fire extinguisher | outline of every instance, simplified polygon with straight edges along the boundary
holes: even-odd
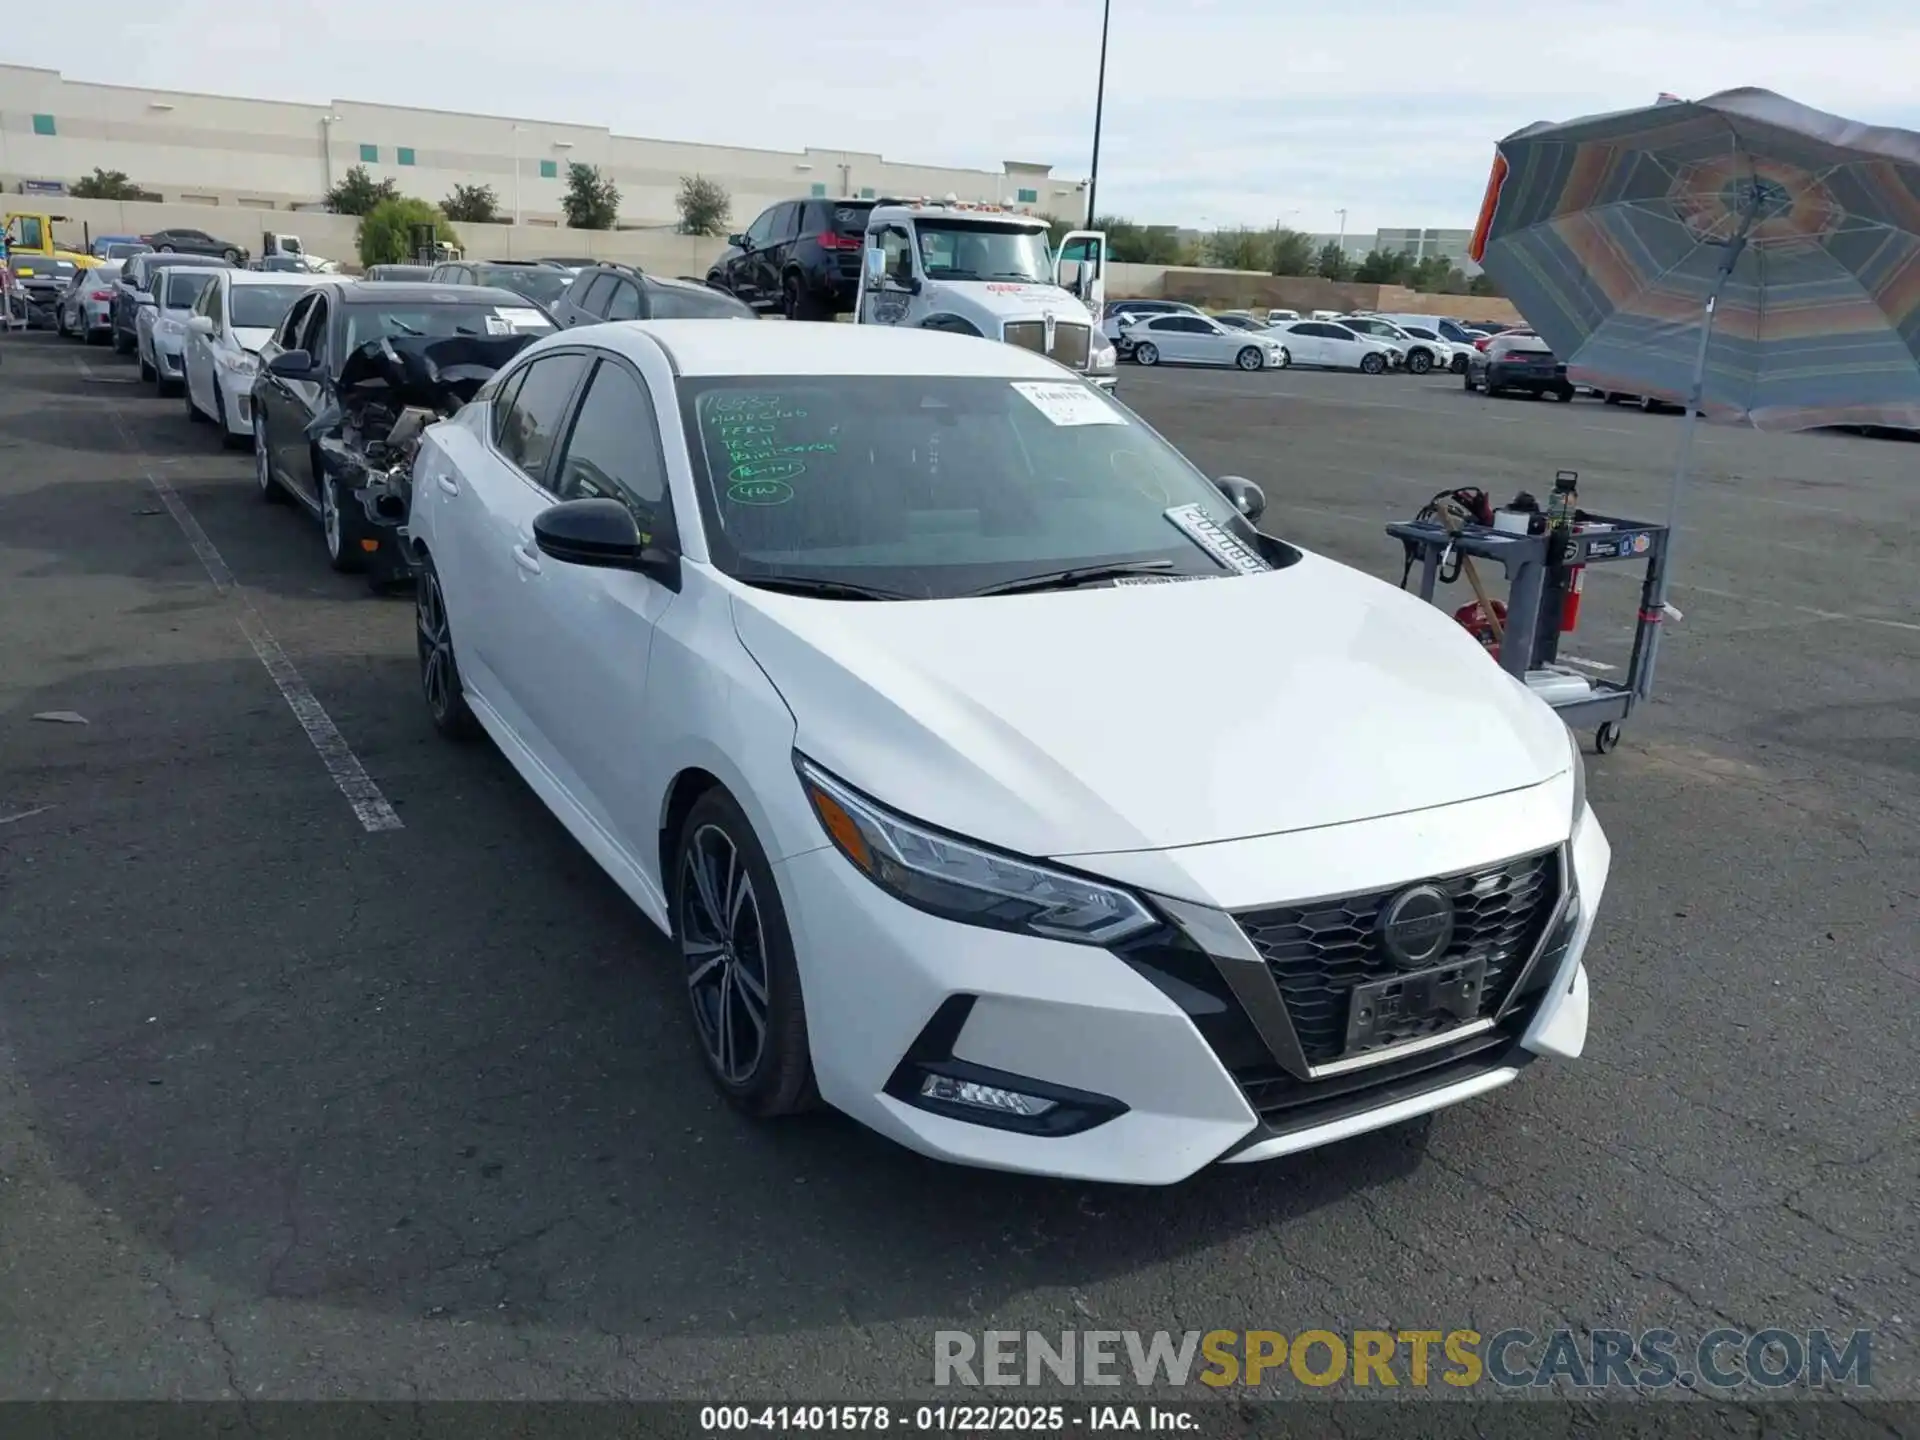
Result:
[[[1576,629],[1583,590],[1585,565],[1570,563],[1579,552],[1576,534],[1579,512],[1577,506],[1577,471],[1557,471],[1550,511],[1550,523],[1559,561],[1566,567],[1559,627],[1561,633],[1571,633]]]

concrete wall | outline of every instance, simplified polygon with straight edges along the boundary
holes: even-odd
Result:
[[[98,169],[117,170],[166,201],[282,209],[315,202],[352,166],[364,163],[375,179],[393,179],[402,192],[439,203],[456,184],[491,184],[505,212],[537,224],[558,225],[569,161],[599,166],[620,186],[622,224],[670,224],[679,218],[674,202],[681,176],[700,174],[721,182],[732,195],[734,220],[742,230],[766,205],[823,188],[825,194],[925,194],[1016,205],[1023,190],[1035,196],[1026,208],[1077,216],[1080,187],[1051,177],[1047,165],[1007,161],[998,172],[887,161],[877,153],[820,149],[758,150],[621,136],[605,128],[337,100],[321,105],[92,84],[67,80],[57,71],[0,64],[0,184],[13,193],[22,180],[72,183]]]
[[[1253,272],[1115,265],[1108,291],[1114,298],[1125,294],[1180,300],[1214,309],[1292,308],[1305,313],[1316,309],[1441,314],[1463,319],[1516,323],[1522,318],[1510,302],[1502,298],[1459,295],[1424,295],[1401,286],[1334,282],[1312,277],[1278,277]]]

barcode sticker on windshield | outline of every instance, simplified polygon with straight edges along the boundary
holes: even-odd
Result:
[[[490,335],[504,335],[512,333],[512,327],[509,321],[497,314],[485,316],[486,331]]]
[[[495,312],[502,328],[495,330],[492,317],[489,318],[489,334],[508,334],[520,330],[532,329],[543,330],[550,328],[550,322],[539,310],[523,307],[501,307]]]
[[[1095,390],[1083,384],[1068,382],[1012,382],[1012,387],[1031,403],[1056,426],[1080,426],[1102,424],[1121,425],[1127,423],[1123,414]]]

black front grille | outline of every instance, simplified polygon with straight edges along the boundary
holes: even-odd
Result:
[[[1382,908],[1407,886],[1313,903],[1244,913],[1236,917],[1277,982],[1307,1062],[1319,1065],[1341,1058],[1345,1042],[1349,999],[1356,986],[1402,974],[1381,946],[1376,925]],[[1454,899],[1456,918],[1452,943],[1435,965],[1480,958],[1486,962],[1480,1016],[1495,1014],[1540,938],[1560,895],[1558,853],[1550,850],[1497,865],[1432,881]],[[1435,1020],[1435,1031],[1458,1021]],[[1402,1033],[1393,1036],[1396,1042],[1418,1037]]]
[[[1056,323],[1054,345],[1050,353],[1046,347],[1044,321],[1014,321],[1004,325],[1003,334],[1004,342],[1045,354],[1062,364],[1085,370],[1088,360],[1090,341],[1090,326],[1076,323]]]

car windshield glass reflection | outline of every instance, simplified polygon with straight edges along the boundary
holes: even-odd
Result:
[[[306,292],[306,287],[271,285],[233,285],[229,292],[229,323],[235,329],[270,329],[277,326],[298,298]]]
[[[1128,411],[1084,383],[961,377],[808,377],[680,382],[711,554],[719,567],[742,578],[804,577],[853,583],[915,597],[951,597],[1023,577],[1074,567],[1160,562],[1171,574],[1218,575],[1224,570],[1167,518],[1168,510],[1188,505],[1249,541],[1252,531],[1210,482]]]
[[[371,341],[384,338],[476,336],[550,333],[554,326],[538,309],[485,304],[421,304],[388,307],[368,304],[348,307],[347,351],[351,351]]]

